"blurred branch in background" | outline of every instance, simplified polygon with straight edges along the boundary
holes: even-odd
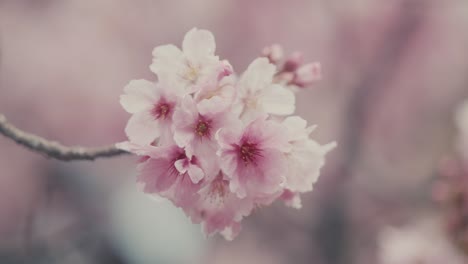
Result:
[[[96,158],[117,156],[124,154],[128,154],[127,152],[116,148],[114,145],[94,148],[86,148],[79,146],[67,147],[57,142],[48,140],[43,138],[23,131],[17,128],[7,121],[6,117],[0,114],[0,133],[18,143],[33,151],[44,154],[48,157],[63,161],[84,160],[95,160]]]
[[[326,199],[325,211],[322,215],[323,218],[316,229],[316,234],[321,242],[327,263],[349,263],[350,234],[348,228],[348,218],[346,209],[349,196],[346,189],[355,173],[355,168],[361,160],[363,130],[367,124],[368,114],[372,112],[373,100],[382,89],[385,83],[391,79],[397,70],[409,43],[424,22],[424,12],[425,2],[417,0],[401,1],[399,16],[382,41],[382,45],[371,62],[363,69],[364,73],[351,89],[355,92],[350,96],[345,114],[345,119],[344,131],[340,141],[340,147],[344,154],[341,165],[337,167],[335,192],[329,194],[330,199]],[[348,25],[344,22],[337,36],[349,36],[346,31]],[[348,43],[345,41],[337,41],[341,43]],[[346,46],[341,48],[346,51]]]

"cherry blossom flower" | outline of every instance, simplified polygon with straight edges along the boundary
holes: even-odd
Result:
[[[282,86],[277,84],[273,84],[273,77],[277,68],[265,58],[258,58],[251,63],[240,79],[237,85],[238,97],[237,109],[241,117],[245,120],[251,120],[264,113],[282,116],[292,114],[295,109],[295,96],[291,91]]]
[[[219,170],[216,153],[218,146],[215,135],[219,129],[233,127],[240,125],[240,123],[229,111],[223,111],[222,99],[217,103],[207,104],[196,104],[191,96],[186,96],[183,100],[181,106],[174,112],[174,139],[178,146],[184,148],[189,155],[195,155],[200,158],[200,162],[212,179],[216,176]]]
[[[307,127],[307,121],[297,116],[292,116],[284,119],[283,124],[287,131],[288,140],[291,145],[291,150],[285,153],[288,166],[288,171],[285,184],[284,183],[285,190],[280,198],[285,201],[286,205],[296,208],[301,208],[301,204],[300,193],[312,191],[313,185],[317,180],[320,174],[320,169],[325,163],[325,155],[337,145],[334,141],[325,145],[320,145],[309,137],[310,133],[315,129],[315,126]]]
[[[236,98],[236,92],[235,87],[236,78],[232,74],[232,67],[228,62],[224,62],[224,66],[217,71],[217,78],[212,78],[201,85],[199,90],[194,96],[195,101],[200,104],[205,108],[209,107],[217,111],[225,110],[229,110],[234,102]]]
[[[165,45],[156,47],[153,51],[153,62],[149,68],[158,76],[160,81],[170,84],[182,94],[195,92],[200,84],[213,76],[213,71],[223,67],[224,65],[214,53],[216,48],[214,37],[211,32],[194,28],[187,33],[184,38],[181,50],[174,45]]]
[[[231,130],[221,129],[218,133],[220,164],[222,169],[230,180],[230,189],[238,195],[241,199],[248,195],[256,198],[260,198],[274,194],[279,191],[284,183],[287,170],[287,162],[283,153],[291,149],[284,132],[285,128],[271,120],[266,120],[266,116],[261,116],[250,123],[242,130]]]
[[[319,176],[321,167],[325,164],[325,155],[336,146],[335,142],[330,143],[322,146],[315,141],[309,138],[310,133],[315,129],[315,126],[307,127],[307,121],[297,116],[287,117],[283,122],[283,124],[287,131],[289,141],[291,145],[291,150],[285,154],[288,162],[288,173],[286,179],[285,187],[289,190],[295,192],[304,192],[311,191],[314,183],[315,183]]]
[[[125,94],[121,95],[120,102],[124,109],[129,113],[133,114],[126,126],[125,131],[130,141],[144,145],[153,143],[157,139],[161,137],[166,138],[170,138],[170,129],[172,122],[172,116],[178,100],[176,96],[168,91],[163,85],[154,83],[144,80],[132,80],[124,89]]]
[[[138,174],[137,181],[143,184],[143,191],[149,194],[156,194],[169,199],[174,202],[177,206],[186,207],[191,205],[196,199],[197,193],[201,186],[201,182],[204,177],[204,172],[199,165],[195,156],[188,157],[183,149],[173,145],[158,147],[149,146],[141,147],[135,144],[128,142],[118,144],[119,148],[134,152],[145,157],[138,166]]]
[[[244,216],[248,216],[254,207],[254,204],[252,200],[248,198],[241,199],[229,190],[229,180],[221,171],[214,180],[201,189],[199,193],[200,197],[189,214],[192,220],[197,223],[202,222],[205,234],[210,235],[216,232],[224,233],[224,236],[228,239],[235,237],[240,230],[240,222]]]

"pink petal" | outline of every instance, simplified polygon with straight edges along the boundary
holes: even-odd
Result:
[[[138,181],[144,184],[144,191],[148,193],[158,193],[163,192],[169,189],[175,182],[179,174],[175,168],[170,160],[164,159],[149,159],[139,166],[140,170],[139,169]]]
[[[174,132],[174,139],[177,144],[181,147],[187,147],[194,138],[194,126],[198,119],[198,112],[195,104],[190,96],[185,96],[180,107],[176,109],[173,116]]]
[[[220,151],[218,152],[220,163],[221,168],[227,175],[231,175],[234,174],[236,170],[238,165],[238,161],[237,154],[233,151]]]
[[[313,83],[313,82],[321,80],[322,78],[321,66],[320,63],[314,62],[316,63],[311,63],[301,66],[296,72],[296,76],[295,81],[299,84],[303,84],[305,85]]]
[[[188,168],[188,174],[193,183],[196,184],[200,182],[204,177],[205,175],[202,169],[199,167],[195,165],[189,165]]]
[[[290,151],[291,147],[288,140],[288,136],[286,132],[286,128],[282,125],[274,121],[270,120],[266,120],[267,115],[262,115],[255,120],[250,123],[246,128],[243,136],[246,138],[257,141],[258,144],[260,144],[259,148],[274,148],[284,152]]]
[[[177,170],[180,174],[182,174],[186,173],[189,168],[189,162],[186,158],[184,159],[180,159],[174,162],[174,165]]]
[[[137,113],[132,116],[129,120],[125,129],[125,131],[130,141],[142,145],[147,145],[151,144],[154,140],[160,136],[160,126],[158,123],[149,112],[145,111],[146,112]]]
[[[283,187],[280,186],[284,183],[287,169],[286,159],[283,154],[275,150],[267,149],[262,152],[262,156],[258,163],[245,165],[243,164],[238,165],[236,176],[238,181],[239,186],[235,190],[239,197],[244,197],[244,193],[250,196],[263,198],[278,191]],[[234,184],[233,187],[237,187]]]
[[[219,144],[221,149],[233,149],[231,145],[238,143],[242,134],[242,128],[240,127],[233,127],[229,129],[223,128],[221,129],[216,133],[215,137]]]
[[[193,151],[197,161],[196,164],[204,171],[204,176],[207,180],[211,180],[215,178],[219,172],[220,168],[218,157],[216,154],[217,147],[216,142],[212,141],[207,141],[199,144],[193,148]]]
[[[184,208],[188,208],[192,206],[197,201],[198,197],[197,193],[200,188],[200,184],[194,184],[192,180],[187,173],[179,176],[178,181],[174,189],[174,193],[173,197],[168,197],[173,201],[175,205]]]

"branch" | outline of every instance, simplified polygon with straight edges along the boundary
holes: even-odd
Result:
[[[0,133],[18,143],[33,151],[44,154],[48,157],[63,161],[82,160],[94,160],[101,157],[111,157],[124,154],[128,154],[128,152],[118,149],[113,145],[95,148],[86,148],[78,146],[68,147],[54,141],[50,141],[41,137],[23,131],[17,128],[7,121],[6,117],[0,114]]]

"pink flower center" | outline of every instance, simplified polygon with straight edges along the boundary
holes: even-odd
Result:
[[[218,176],[212,183],[210,193],[219,197],[225,197],[227,189],[228,183],[226,180],[222,179],[222,176]]]
[[[156,120],[157,119],[165,119],[168,117],[170,110],[171,112],[171,107],[168,103],[162,102],[155,105],[152,111],[152,113]]]
[[[210,135],[209,134],[210,130],[210,126],[209,122],[206,121],[202,119],[199,119],[195,129],[195,132],[201,137]]]
[[[241,158],[246,164],[251,162],[255,162],[256,159],[259,155],[260,157],[260,151],[257,147],[256,144],[246,142],[242,144],[239,149],[239,153]]]
[[[229,194],[229,183],[228,181],[223,179],[221,172],[217,177],[217,178],[212,181],[209,187],[209,192],[207,198],[206,198],[209,203],[213,206],[215,206],[219,208],[224,206],[225,200]],[[207,213],[204,209],[200,213],[202,218],[205,218]]]

